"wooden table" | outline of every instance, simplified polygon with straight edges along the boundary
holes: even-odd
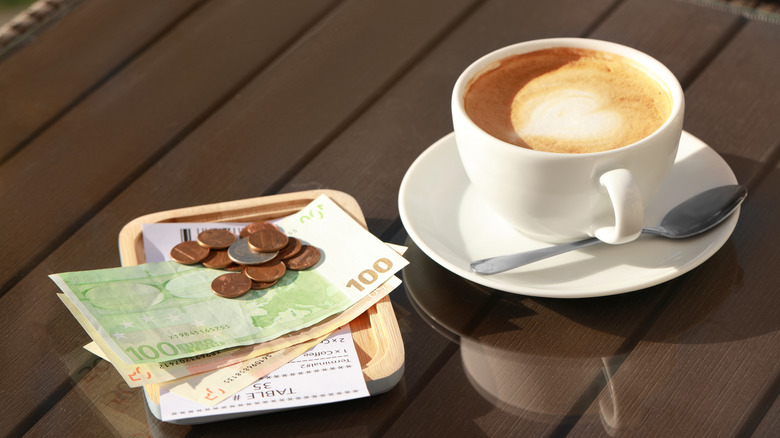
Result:
[[[16,42],[0,58],[0,228],[3,256],[0,272],[0,434],[12,436],[277,436],[300,435],[355,436],[776,436],[780,431],[780,239],[776,219],[780,214],[780,25],[681,1],[602,0],[496,1],[458,0],[293,1],[86,0],[70,4],[40,29]],[[615,41],[641,49],[667,64],[684,85],[687,103],[685,129],[719,152],[750,192],[734,234],[714,257],[692,272],[650,289],[609,297],[574,300],[526,297],[485,289],[462,280],[431,261],[408,239],[397,209],[399,184],[411,163],[427,147],[452,130],[449,107],[450,91],[459,72],[480,55],[510,43],[552,36],[581,36]],[[383,240],[410,246],[406,285],[391,294],[405,344],[405,376],[390,392],[365,399],[197,426],[178,426],[157,421],[148,411],[141,390],[128,388],[111,366],[82,349],[88,337],[54,294],[59,291],[47,274],[120,266],[116,240],[122,225],[143,214],[190,206],[321,188],[345,191],[359,201],[371,232]]]

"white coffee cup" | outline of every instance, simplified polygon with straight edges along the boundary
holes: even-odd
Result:
[[[550,242],[565,242],[593,235],[606,243],[615,244],[630,242],[638,237],[644,224],[644,208],[663,183],[674,162],[682,130],[684,106],[684,96],[681,86],[672,72],[657,60],[637,50],[611,42],[579,38],[555,38],[524,42],[497,50],[479,59],[465,69],[456,82],[452,97],[453,124],[459,153],[465,170],[473,186],[486,205],[518,230],[535,239]],[[471,81],[483,72],[494,68],[498,61],[512,55],[522,54],[552,47],[568,47],[589,49],[617,54],[637,63],[667,91],[671,101],[671,113],[662,126],[648,136],[632,144],[607,151],[584,153],[564,153],[540,151],[517,146],[495,138],[476,125],[468,116],[464,107],[464,96]]]

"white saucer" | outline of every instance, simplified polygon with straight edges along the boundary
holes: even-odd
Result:
[[[399,196],[399,209],[402,222],[413,241],[434,261],[461,277],[485,286],[508,292],[540,297],[577,298],[611,295],[646,288],[680,276],[706,261],[726,242],[736,226],[739,210],[716,228],[700,236],[678,240],[646,236],[625,245],[597,245],[558,256],[496,275],[484,276],[470,272],[471,261],[492,256],[534,249],[549,245],[528,238],[505,223],[484,205],[471,186],[460,161],[452,132],[431,146],[419,156],[408,170],[401,184]],[[646,222],[651,225],[658,224],[667,211],[684,200],[709,188],[737,183],[732,170],[716,152],[691,134],[683,132],[677,158],[668,180],[648,206]]]

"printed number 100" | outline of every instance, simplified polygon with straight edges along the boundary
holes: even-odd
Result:
[[[349,287],[354,287],[359,291],[364,291],[364,285],[368,286],[376,281],[379,277],[378,273],[384,273],[389,271],[393,265],[389,259],[385,258],[379,258],[373,265],[373,269],[367,269],[361,272],[356,278],[350,279],[346,286]]]

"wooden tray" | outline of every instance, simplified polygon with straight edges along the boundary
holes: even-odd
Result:
[[[184,208],[149,214],[137,218],[125,225],[119,233],[120,260],[123,266],[145,263],[142,229],[143,224],[169,222],[248,222],[277,219],[297,212],[321,195],[325,194],[366,229],[365,218],[356,200],[348,194],[332,190],[314,190]],[[349,324],[356,347],[364,376],[370,394],[374,395],[389,391],[402,377],[404,365],[404,349],[397,320],[389,298],[385,297]],[[151,412],[160,419],[159,393],[153,388],[143,387]],[[226,419],[220,416],[191,419],[187,424]],[[267,410],[236,415],[241,416],[261,414]]]

